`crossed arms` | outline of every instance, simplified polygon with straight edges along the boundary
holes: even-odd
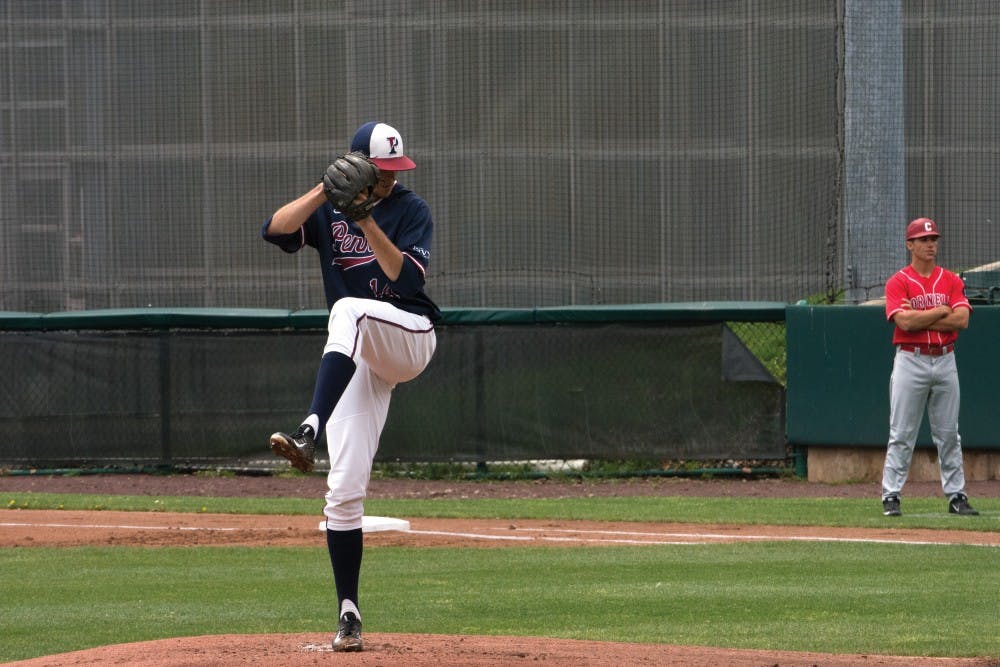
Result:
[[[909,332],[926,330],[938,332],[953,332],[968,328],[970,312],[969,307],[961,306],[953,310],[950,306],[942,305],[926,310],[913,310],[908,300],[903,299],[900,306],[901,310],[893,315],[893,320],[900,329]]]

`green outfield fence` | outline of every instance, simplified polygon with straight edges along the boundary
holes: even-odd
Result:
[[[446,309],[438,328],[439,346],[432,363],[421,377],[397,388],[378,456],[380,462],[477,464],[533,460],[641,461],[662,469],[704,471],[750,468],[804,473],[804,447],[884,447],[888,409],[887,383],[892,361],[891,329],[880,306],[826,306],[761,303],[702,302],[692,303],[523,309]],[[308,405],[325,335],[326,312],[241,309],[134,309],[54,313],[0,312],[0,469],[169,467],[270,470],[282,462],[269,455],[267,435],[296,427]],[[1000,432],[996,428],[995,389],[1000,367],[994,344],[1000,339],[1000,307],[977,297],[971,327],[961,334],[958,351],[963,393],[961,430],[965,449],[1000,450]],[[918,444],[931,446],[925,424]]]
[[[501,310],[489,309],[446,310],[438,331],[438,352],[424,375],[397,388],[377,459],[406,462],[482,462],[543,459],[634,460],[785,459],[783,369],[773,364],[784,343],[783,303],[699,303]],[[268,469],[276,463],[266,445],[270,432],[295,428],[308,406],[325,337],[326,311],[211,309],[138,309],[49,313],[0,313],[0,367],[8,380],[0,388],[0,465],[16,468],[72,466],[213,466]],[[770,350],[771,368],[749,349]]]
[[[895,351],[891,343],[891,326],[886,322],[884,306],[839,307],[795,305],[786,309],[787,339],[787,413],[786,430],[789,441],[801,446],[886,447],[889,407],[888,381]],[[997,352],[997,343],[1000,339],[1000,306],[992,305],[987,296],[972,298],[974,308],[969,328],[960,333],[956,348],[961,387],[960,431],[963,449],[1000,450],[1000,430],[998,426],[997,387],[1000,380],[1000,356]],[[933,447],[928,426],[925,418],[918,436],[918,446]]]

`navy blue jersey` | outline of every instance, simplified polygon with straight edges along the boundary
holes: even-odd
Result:
[[[440,319],[440,310],[424,292],[425,274],[429,261],[433,227],[429,206],[418,195],[397,183],[388,197],[380,201],[371,213],[378,226],[403,254],[404,260],[399,277],[394,281],[389,280],[378,263],[373,252],[359,227],[347,219],[327,201],[312,213],[299,231],[278,236],[268,234],[271,217],[263,224],[262,237],[290,254],[307,245],[318,250],[328,310],[341,297],[371,298],[388,302],[405,311],[425,315],[433,321]]]

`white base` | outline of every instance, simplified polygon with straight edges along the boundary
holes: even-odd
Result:
[[[410,531],[410,525],[408,521],[394,518],[373,516],[364,516],[362,522],[362,529],[364,533],[396,530],[399,531]],[[325,519],[319,522],[319,530],[324,531],[328,528]]]

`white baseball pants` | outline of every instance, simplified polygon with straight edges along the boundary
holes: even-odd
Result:
[[[958,430],[960,391],[955,352],[934,357],[897,349],[890,381],[890,420],[889,439],[882,480],[882,497],[899,494],[906,482],[920,425],[926,407],[933,443],[937,448],[943,492],[949,497],[965,490],[965,484],[961,440]]]
[[[330,530],[354,530],[362,527],[363,505],[380,436],[386,421],[392,389],[398,384],[415,378],[426,368],[436,348],[436,336],[429,318],[401,310],[388,303],[370,299],[342,298],[333,305],[328,322],[328,337],[324,352],[339,352],[351,357],[356,362],[356,371],[327,423],[325,432],[330,460],[330,468],[324,513]]]

